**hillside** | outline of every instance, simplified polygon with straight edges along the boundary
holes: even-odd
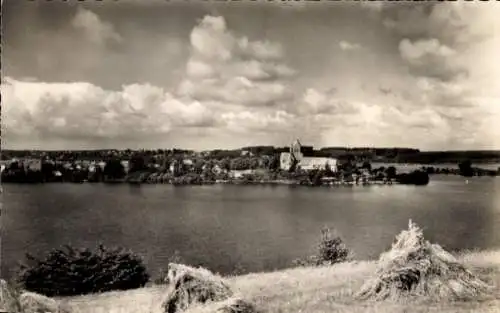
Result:
[[[227,278],[229,285],[246,299],[255,302],[258,308],[264,312],[275,313],[302,312],[306,313],[357,312],[375,313],[408,312],[417,313],[432,312],[441,313],[479,312],[490,313],[499,312],[500,304],[500,251],[480,252],[463,254],[459,259],[487,282],[496,286],[495,292],[497,296],[483,301],[457,302],[446,302],[434,303],[423,300],[416,302],[399,303],[387,301],[373,302],[360,302],[353,299],[353,294],[357,292],[367,278],[374,273],[376,262],[372,261],[365,261],[339,264],[334,266],[314,268],[297,268],[267,273],[257,273]],[[166,289],[166,286],[155,286],[141,289],[122,292],[112,292],[103,294],[62,299],[64,303],[71,308],[71,313],[95,313],[99,312],[120,313],[161,313],[160,304]],[[187,311],[193,313],[210,312],[206,309],[191,310]]]

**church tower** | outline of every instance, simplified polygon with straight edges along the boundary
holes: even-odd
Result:
[[[291,144],[290,149],[290,154],[298,161],[300,161],[302,158],[301,145],[298,139],[297,139]]]

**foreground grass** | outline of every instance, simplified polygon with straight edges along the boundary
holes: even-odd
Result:
[[[489,252],[475,252],[463,254],[459,259],[485,281],[495,286],[494,295],[486,299],[464,302],[431,302],[423,299],[402,303],[388,301],[376,302],[367,301],[361,302],[356,300],[352,297],[360,288],[366,279],[370,277],[375,271],[377,264],[373,261],[343,263],[328,267],[306,268],[297,268],[268,273],[258,273],[232,277],[227,278],[228,284],[245,299],[254,302],[263,312],[276,313],[329,313],[333,312],[366,313],[422,313],[426,312],[453,313],[477,312],[492,313],[500,312],[500,250]],[[60,299],[71,313],[162,313],[160,306],[167,287],[162,285],[134,290]],[[209,307],[189,309],[189,313],[211,312]]]

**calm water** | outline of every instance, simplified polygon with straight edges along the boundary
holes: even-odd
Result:
[[[167,185],[149,185],[141,186],[88,184],[4,185],[3,240],[2,271],[5,276],[11,275],[17,261],[28,251],[35,254],[66,243],[92,247],[96,242],[127,247],[143,255],[152,274],[166,266],[169,257],[176,249],[189,264],[198,264],[226,273],[235,269],[236,264],[247,271],[268,270],[285,267],[295,258],[308,255],[319,237],[320,228],[325,225],[335,227],[360,259],[375,258],[390,245],[395,235],[406,226],[410,218],[422,225],[429,240],[439,242],[448,250],[500,248],[500,178],[484,177],[469,179],[468,185],[463,178],[454,176],[444,177],[433,176],[429,185],[424,187],[408,186],[387,186],[318,188],[275,186],[235,186],[227,185],[176,187]]]

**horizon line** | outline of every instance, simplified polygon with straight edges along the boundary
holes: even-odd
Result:
[[[124,151],[128,150],[133,151],[144,151],[167,150],[177,150],[195,152],[207,152],[219,150],[226,151],[242,150],[249,148],[266,147],[281,148],[285,148],[290,146],[262,145],[252,145],[250,146],[244,146],[237,148],[222,148],[200,149],[193,149],[177,147],[163,148],[104,148],[74,149],[40,149],[26,148],[18,149],[4,148],[0,149],[0,152],[6,151],[19,152],[23,151],[44,152],[61,152],[66,151],[70,152],[93,151]],[[346,149],[350,150],[355,149],[382,149],[387,150],[394,149],[405,150],[403,149],[412,150],[417,150],[416,152],[422,153],[429,152],[500,152],[500,148],[494,149],[457,149],[435,150],[422,150],[418,148],[410,147],[402,147],[366,146],[324,146],[317,149],[310,145],[301,145],[304,147],[313,147],[314,150],[318,151],[322,149]]]

